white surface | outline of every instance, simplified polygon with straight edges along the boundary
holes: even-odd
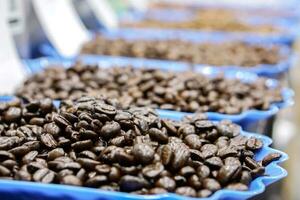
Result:
[[[149,2],[149,0],[129,0],[129,2],[131,6],[132,7],[137,10],[139,11],[143,11],[142,12],[147,10]]]
[[[24,79],[26,74],[24,69],[19,59],[11,33],[8,27],[8,11],[7,13],[8,7],[8,0],[1,0],[0,3],[0,44],[1,42],[0,49],[0,94],[12,94],[18,84],[19,85]]]
[[[85,28],[75,10],[71,1],[72,0],[33,0],[33,6],[36,13],[39,21],[45,33],[49,40],[61,55],[68,57],[76,55],[79,51],[82,44],[89,40],[89,36],[88,32]]]
[[[114,29],[118,27],[118,18],[116,14],[112,8],[107,1],[108,0],[86,0],[86,3],[88,3],[92,11],[95,15],[97,19],[98,20],[99,20],[104,27],[108,29]]]

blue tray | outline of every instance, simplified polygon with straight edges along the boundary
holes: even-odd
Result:
[[[13,200],[20,199],[25,200],[40,199],[49,200],[47,199],[82,200],[86,199],[93,200],[98,200],[102,199],[109,200],[136,200],[140,199],[145,200],[183,200],[188,199],[193,200],[197,198],[184,197],[170,193],[162,195],[143,196],[118,192],[113,192],[87,188],[70,186],[51,184],[44,184],[21,181],[1,180],[0,178],[0,194],[2,199],[9,200]],[[248,191],[233,191],[224,189],[217,192],[208,198],[203,198],[203,200],[234,199],[247,199],[263,192],[267,186],[287,176],[287,171],[278,165],[288,159],[287,154],[269,147],[273,140],[265,136],[242,131],[242,135],[249,137],[253,136],[262,140],[264,144],[263,148],[256,153],[255,160],[260,160],[269,153],[277,152],[282,155],[280,159],[269,164],[266,168],[266,172],[267,176],[258,177],[252,181]],[[0,98],[0,102],[4,102],[9,101],[13,97],[5,96]],[[160,115],[163,118],[168,116]]]
[[[267,64],[262,64],[252,67],[230,66],[219,66],[217,67],[209,65],[201,64],[195,64],[195,70],[197,70],[204,67],[215,68],[222,71],[230,69],[252,72],[258,75],[269,77],[276,78],[283,73],[288,71],[290,67],[294,65],[296,59],[295,55],[288,46],[284,45],[280,45],[280,55],[286,58],[277,63],[273,65]],[[106,37],[111,38],[122,38],[128,40],[136,40],[140,39],[147,40],[155,40],[153,39],[163,40],[172,38],[176,37],[171,33],[167,34],[163,33],[166,30],[159,30],[153,31],[149,29],[130,29],[132,28],[125,29],[125,28],[120,31],[104,31],[100,32]],[[217,42],[228,41],[229,39],[222,34],[216,34],[218,33],[211,34],[207,33],[195,34],[190,33],[179,36],[177,38],[199,43],[209,41],[213,42]],[[49,44],[43,44],[40,49],[43,55],[54,57],[58,58],[61,57],[53,47]],[[275,44],[273,43],[268,43],[262,39],[254,38],[247,38],[241,40],[251,44],[258,44],[269,47]],[[165,60],[160,60],[163,61],[169,62],[171,61]],[[147,59],[145,58],[136,58],[139,59]]]
[[[180,71],[185,71],[189,66],[184,63],[172,62],[166,62],[154,60],[142,60],[118,57],[102,56],[82,56],[77,58],[86,64],[98,64],[103,68],[107,67],[118,66],[126,66],[130,65],[134,67],[146,67],[157,68],[165,70]],[[284,101],[280,103],[273,103],[268,110],[263,111],[255,110],[249,110],[242,113],[234,115],[222,114],[214,112],[207,112],[209,119],[214,120],[228,119],[243,126],[244,127],[251,122],[257,122],[258,120],[262,120],[267,119],[276,114],[279,110],[290,106],[294,103],[293,99],[294,93],[291,89],[285,88],[282,91]],[[60,64],[65,67],[69,67],[77,59],[68,59],[40,58],[42,59],[26,60],[25,59],[24,63],[32,74],[36,73],[49,66],[55,64]],[[252,73],[248,72],[244,72],[232,70],[228,70],[224,72],[226,77],[231,78],[237,78],[245,82],[254,82],[259,77]],[[161,114],[170,118],[177,120],[185,115],[192,114],[183,112],[163,110],[158,109],[159,114]],[[203,73],[209,76],[214,76],[221,73],[213,68],[204,68],[198,73]],[[279,84],[275,79],[268,79],[266,82],[267,86],[271,88]]]

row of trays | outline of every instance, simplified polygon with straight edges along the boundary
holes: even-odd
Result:
[[[226,78],[237,78],[244,82],[255,82],[259,76],[264,76],[272,78],[277,78],[281,75],[289,70],[296,60],[296,57],[292,51],[290,46],[295,40],[298,34],[298,27],[293,23],[286,21],[282,21],[277,25],[286,28],[287,32],[280,34],[263,35],[246,33],[207,32],[192,30],[158,29],[140,28],[123,28],[113,31],[103,31],[99,32],[109,38],[120,38],[128,40],[155,40],[180,39],[195,42],[203,42],[205,41],[216,42],[241,40],[250,44],[254,44],[258,43],[267,47],[274,44],[280,44],[280,54],[287,58],[274,65],[260,65],[253,67],[227,66],[223,67],[209,66],[202,64],[198,64],[194,65],[195,72],[204,74],[211,77],[223,72]],[[294,103],[293,98],[294,94],[292,90],[284,87],[281,91],[284,100],[280,103],[273,103],[268,110],[261,111],[257,110],[251,110],[245,111],[239,114],[232,115],[213,112],[206,113],[209,120],[218,121],[225,119],[230,120],[238,124],[243,128],[242,135],[258,138],[262,140],[264,144],[263,148],[256,153],[254,157],[256,161],[260,160],[267,155],[275,152],[281,155],[280,159],[269,164],[266,168],[266,176],[259,177],[250,182],[249,190],[241,192],[223,189],[215,193],[207,199],[213,200],[222,199],[247,199],[263,192],[267,186],[287,176],[287,171],[278,165],[287,160],[288,156],[284,153],[269,147],[272,143],[272,139],[261,134],[246,132],[256,125],[260,122],[276,115],[279,110],[290,106]],[[160,195],[143,196],[118,192],[105,191],[97,189],[51,184],[34,183],[22,181],[0,180],[0,194],[3,199],[89,199],[93,200],[104,199],[120,199],[124,200],[151,199],[172,199],[176,200],[191,199],[196,199],[181,196],[171,193]],[[33,75],[52,65],[60,65],[68,68],[78,60],[85,64],[96,64],[104,68],[115,66],[131,66],[137,68],[147,67],[152,68],[158,68],[163,70],[186,71],[191,69],[190,63],[161,60],[97,55],[82,55],[69,58],[63,58],[49,43],[45,43],[40,46],[40,53],[49,58],[42,58],[31,60],[24,60],[23,63],[27,70],[29,75]],[[165,118],[175,120],[179,120],[186,115],[191,115],[194,113],[189,113],[158,109],[157,112],[161,118]],[[276,87],[280,82],[274,79],[267,79],[266,84],[269,88]],[[0,102],[6,102],[12,100],[14,96],[0,96]],[[165,12],[157,15],[161,18],[169,17],[170,13]],[[187,16],[178,14],[178,16],[170,15],[176,19]],[[258,23],[257,19],[253,18],[250,23]],[[140,16],[135,19],[142,20],[144,16]],[[55,101],[58,107],[61,101]],[[91,33],[91,39],[95,36]]]

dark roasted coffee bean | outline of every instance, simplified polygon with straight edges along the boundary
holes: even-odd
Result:
[[[29,172],[24,170],[21,170],[16,172],[14,177],[16,180],[31,181],[32,177],[32,176]]]
[[[221,187],[220,183],[216,180],[211,178],[207,178],[203,180],[203,186],[204,188],[212,191],[216,191],[220,189]]]
[[[86,170],[83,168],[82,168],[77,172],[76,177],[77,177],[81,180],[84,180],[86,176]]]
[[[255,169],[254,168],[251,172],[251,175],[253,179],[259,176],[262,176],[265,172],[265,168],[263,167],[259,167]]]
[[[241,174],[240,182],[246,185],[250,185],[249,184],[251,181],[252,180],[251,175],[249,171],[242,171]]]
[[[155,153],[153,149],[150,145],[143,143],[141,144],[135,144],[133,147],[133,148],[132,152],[134,156],[137,161],[143,163],[143,164],[147,164],[151,162],[152,161],[154,157],[154,153]]]
[[[249,157],[246,157],[244,162],[245,162],[246,165],[251,169],[255,169],[259,167],[260,167],[259,163],[256,162],[256,161]]]
[[[97,165],[95,168],[96,171],[100,174],[109,174],[111,171],[111,167],[109,165],[105,164],[100,164],[102,165]]]
[[[221,167],[217,176],[217,177],[220,182],[220,183],[224,184],[230,181],[231,177],[232,178],[239,168],[239,166],[235,165],[225,165]]]
[[[171,167],[175,170],[179,169],[184,166],[187,162],[190,156],[190,152],[188,146],[183,143],[174,143],[173,146],[173,158],[171,163]]]
[[[16,147],[8,151],[11,153],[15,155],[16,157],[25,155],[26,154],[30,151],[30,148],[27,146],[18,146],[20,147]]]
[[[153,188],[149,190],[149,194],[163,194],[169,192],[163,188],[156,187],[158,188]]]
[[[207,159],[206,159],[204,163],[214,169],[218,169],[222,167],[223,166],[223,162],[222,162],[221,158],[217,157],[212,157]]]
[[[266,166],[273,161],[277,160],[281,158],[281,154],[279,153],[271,153],[269,154],[263,158],[262,163],[263,166]]]
[[[101,164],[99,163],[101,162],[97,161],[87,158],[79,158],[76,160],[80,165],[81,163],[81,166],[87,169],[94,169],[96,166],[97,165]]]
[[[141,189],[147,187],[148,183],[145,179],[134,176],[128,175],[126,175],[122,177],[119,183],[121,192],[122,191],[130,192],[132,191],[136,191]]]
[[[199,136],[195,134],[191,134],[187,136],[184,139],[185,144],[187,144],[190,148],[198,150],[200,150],[200,149],[202,145],[201,141]]]
[[[73,175],[68,175],[66,176],[65,176],[62,178],[60,183],[62,184],[71,185],[80,186],[82,185],[82,181],[77,177]]]
[[[193,175],[188,178],[188,182],[189,186],[190,186],[195,189],[198,190],[201,188],[202,184],[200,178],[196,175],[195,174]]]
[[[7,151],[0,150],[0,162],[2,162],[9,159],[15,159],[15,156],[11,153]]]
[[[80,141],[76,142],[71,145],[74,150],[79,152],[81,151],[90,149],[93,145],[92,141],[90,140],[83,140],[85,141]]]
[[[150,136],[153,140],[157,141],[162,144],[167,143],[168,141],[168,136],[166,132],[167,131],[163,131],[156,128],[150,128],[148,132]]]
[[[1,163],[1,164],[5,167],[11,170],[13,170],[17,165],[18,167],[18,163],[14,160],[6,160]]]
[[[159,176],[160,173],[164,170],[164,166],[160,163],[154,163],[156,164],[151,164],[144,167],[142,171],[143,175],[147,178],[153,178],[153,179]]]
[[[179,174],[185,177],[188,177],[194,174],[195,173],[195,169],[189,166],[186,166],[184,167],[179,170]]]
[[[52,148],[56,148],[58,144],[57,143],[56,141],[51,134],[45,133],[47,134],[42,134],[41,137],[41,142],[47,147]]]
[[[248,190],[248,189],[247,185],[245,185],[241,183],[232,183],[228,185],[227,184],[226,189],[233,190],[244,191]]]
[[[210,175],[210,171],[209,167],[205,166],[207,165],[203,165],[197,168],[197,174],[201,180],[202,179],[206,178]]]
[[[55,177],[55,173],[52,171],[46,168],[42,168],[44,169],[40,169],[36,171],[33,175],[33,180],[37,182],[48,183],[49,183],[53,182]]]
[[[177,175],[173,177],[175,178],[174,179],[175,181],[177,186],[181,186],[185,185],[187,181],[185,177],[184,176]]]
[[[19,137],[15,136],[11,137],[6,137],[2,136],[4,137],[0,137],[0,150],[5,150],[9,149],[18,144],[19,144],[20,140]]]
[[[63,128],[67,127],[70,123],[69,121],[62,116],[60,115],[55,115],[53,118],[54,122],[59,126]]]
[[[52,137],[58,137],[58,136],[60,132],[60,130],[59,125],[58,127],[55,123],[51,122],[53,123],[49,123],[44,125],[44,129],[45,133],[49,133],[50,134],[54,136]]]
[[[212,191],[207,189],[203,189],[199,191],[198,190],[197,197],[204,198],[209,197],[212,193]]]
[[[33,161],[34,161],[36,157],[39,153],[38,151],[31,151],[29,152],[25,155],[24,156],[22,159],[22,161],[24,164],[28,164]]]
[[[10,176],[11,172],[9,169],[1,165],[0,166],[0,175],[1,177],[5,177]]]
[[[252,137],[248,139],[246,143],[246,148],[250,150],[256,150],[261,149],[263,145],[262,141],[256,138]]]
[[[84,184],[86,186],[91,187],[95,187],[95,188],[100,186],[106,183],[107,183],[108,179],[107,180],[107,176],[103,175],[98,175],[94,177],[87,180]]]
[[[204,158],[208,158],[216,155],[217,151],[218,151],[218,149],[215,145],[211,144],[206,144],[201,147],[201,152]]]
[[[171,160],[173,157],[173,153],[171,147],[168,145],[163,145],[161,151],[161,158],[162,162],[164,165],[168,165],[171,161]]]
[[[176,182],[170,177],[165,176],[163,177],[162,177],[156,181],[155,185],[158,187],[163,188],[170,192],[171,192],[172,190],[173,192],[176,187]]]
[[[196,197],[196,191],[191,187],[186,186],[182,187],[178,187],[175,191],[175,193],[179,194],[180,195],[194,197]]]
[[[48,160],[53,160],[59,157],[64,156],[65,153],[63,149],[61,148],[57,148],[52,150],[48,153]]]
[[[8,122],[14,122],[20,120],[22,112],[20,108],[15,107],[11,107],[5,112],[4,117],[3,119]]]
[[[121,177],[121,173],[119,169],[115,167],[111,167],[111,169],[108,175],[109,180],[112,182],[117,182]]]
[[[116,135],[120,133],[121,128],[119,124],[119,123],[112,121],[113,122],[108,122],[102,127],[100,132],[100,136],[104,138],[112,138],[116,136]]]
[[[238,152],[235,148],[231,146],[226,146],[228,147],[223,147],[223,148],[218,150],[218,154],[216,154],[222,158],[230,157],[235,156],[237,156]]]
[[[84,151],[83,151],[79,153],[79,157],[88,158],[94,160],[96,160],[97,157],[96,154],[91,151],[87,150],[86,150]]]

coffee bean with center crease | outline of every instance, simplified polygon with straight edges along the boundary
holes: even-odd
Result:
[[[112,121],[113,122],[108,122],[102,127],[100,132],[100,136],[104,138],[112,138],[116,136],[120,132],[121,128],[119,124],[119,123]]]
[[[20,108],[14,107],[10,107],[6,112],[3,119],[8,122],[14,122],[20,120],[21,116],[21,112],[22,112]]]
[[[33,175],[33,180],[37,182],[48,183],[49,183],[53,182],[55,177],[55,173],[52,171],[46,168],[42,168],[44,169],[40,169],[36,171]]]

